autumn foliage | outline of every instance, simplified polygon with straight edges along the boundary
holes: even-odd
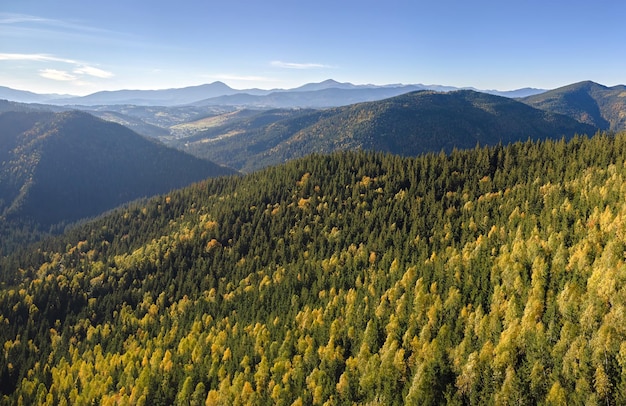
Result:
[[[7,404],[311,404],[626,404],[626,135],[598,135],[590,139],[577,137],[570,141],[529,142],[410,158],[362,152],[315,155],[243,177],[217,178],[116,212],[1,260],[3,284],[0,293],[0,389]]]

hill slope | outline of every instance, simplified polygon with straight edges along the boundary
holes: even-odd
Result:
[[[46,229],[55,224],[71,222],[82,218],[99,214],[116,206],[137,198],[166,192],[208,177],[234,173],[233,171],[152,142],[138,135],[125,127],[98,119],[86,113],[7,112],[0,114],[0,215],[3,219],[32,221]]]
[[[425,152],[445,150],[450,151],[454,148],[473,148],[476,144],[487,145],[512,142],[518,140],[569,137],[575,134],[593,134],[597,129],[568,117],[535,109],[512,99],[471,91],[459,91],[444,93],[421,91],[406,94],[375,102],[362,103],[321,111],[301,110],[283,114],[284,118],[264,125],[253,125],[250,121],[231,124],[216,128],[186,140],[185,151],[243,170],[249,170],[303,156],[311,152],[327,152],[350,149],[368,149],[406,155],[417,155]]]
[[[592,125],[603,130],[622,131],[626,129],[626,86],[607,87],[590,81],[585,81],[545,92],[541,94],[519,99],[523,102],[540,109],[567,115],[581,122]]]
[[[624,404],[626,398],[624,353],[626,293],[624,250],[626,246],[626,135],[500,146],[412,158],[360,152],[308,157],[244,177],[218,178],[116,212],[33,249],[0,262],[4,284],[0,290],[0,338],[4,351],[0,359],[0,388],[7,403],[88,403],[328,404]]]

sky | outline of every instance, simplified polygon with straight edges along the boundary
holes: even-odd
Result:
[[[103,90],[177,88],[221,81],[236,89],[260,88],[264,89],[291,88],[328,79],[357,84],[432,84],[483,89],[511,90],[526,87],[551,89],[588,79],[609,86],[626,83],[626,32],[623,28],[626,6],[624,0],[528,0],[522,1],[500,0],[358,0],[193,0],[61,0],[2,0],[0,7],[0,85],[33,92],[84,95]]]

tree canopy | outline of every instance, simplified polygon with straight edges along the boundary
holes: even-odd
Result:
[[[531,141],[408,158],[373,152],[344,152],[311,156],[242,177],[216,178],[133,205],[1,259],[0,301],[0,391],[6,404],[406,404],[624,404],[626,400],[626,262],[626,135],[599,134],[592,138],[575,137],[570,141]]]

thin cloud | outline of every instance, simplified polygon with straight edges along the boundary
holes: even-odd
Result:
[[[62,58],[57,57],[46,54],[30,54],[8,53],[0,53],[0,60],[9,61],[25,61],[48,62],[59,62],[71,64],[78,64],[78,62],[70,59]]]
[[[54,62],[76,66],[72,70],[72,74],[64,70],[54,69],[42,69],[39,71],[41,76],[49,79],[67,81],[78,79],[82,76],[86,75],[103,79],[107,79],[113,77],[114,73],[85,64],[75,60],[55,56],[47,54],[40,54],[0,53],[0,61],[19,61],[42,62]]]
[[[62,20],[45,18],[31,15],[7,13],[0,13],[0,25],[9,25],[33,27],[45,27],[56,30],[67,31],[73,31],[79,33],[96,33],[105,34],[103,33],[113,34],[114,32],[104,29],[83,24]]]
[[[28,15],[7,13],[0,13],[0,24],[12,24],[29,23],[33,22],[37,23],[48,22],[49,20],[42,18]]]
[[[97,68],[89,66],[83,66],[74,70],[73,73],[78,74],[87,75],[95,77],[104,79],[113,77],[114,75],[113,73]]]
[[[52,19],[30,15],[6,13],[0,12],[0,26],[3,39],[15,38],[21,41],[29,39],[45,46],[46,43],[71,42],[85,44],[92,46],[100,45],[111,46],[132,46],[143,49],[152,45],[149,41],[138,39],[136,35],[126,32],[115,31],[88,24],[81,21],[75,21]]]
[[[314,63],[298,63],[279,61],[272,61],[270,64],[275,67],[290,69],[320,69],[333,68],[329,65]]]
[[[60,70],[52,69],[43,69],[39,71],[40,76],[49,79],[59,81],[73,81],[79,78],[78,77],[69,73],[70,72]]]

